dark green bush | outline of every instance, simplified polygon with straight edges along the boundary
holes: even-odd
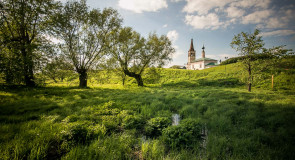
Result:
[[[66,130],[63,130],[61,133],[62,141],[66,142],[65,143],[73,145],[78,144],[89,144],[92,140],[100,137],[104,137],[104,136],[106,133],[106,127],[103,125],[95,125],[79,124],[75,124],[71,126]]]
[[[122,123],[123,128],[128,129],[142,129],[145,123],[145,121],[143,117],[139,115],[127,115],[127,116],[123,118]]]
[[[147,136],[154,137],[160,136],[162,133],[162,131],[163,129],[168,127],[172,123],[170,118],[164,117],[155,117],[157,118],[153,118],[148,121],[145,127],[145,132]]]
[[[186,119],[181,122],[180,125],[175,126],[171,126],[163,130],[163,138],[165,142],[168,147],[173,149],[178,148],[193,148],[194,145],[199,143],[201,139],[201,125],[197,120],[191,119]]]

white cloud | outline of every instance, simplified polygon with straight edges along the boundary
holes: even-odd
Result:
[[[272,12],[271,10],[264,10],[260,11],[257,11],[247,15],[248,16],[243,17],[242,19],[242,23],[245,24],[255,24],[262,23],[268,18],[271,16]]]
[[[136,13],[149,12],[155,12],[163,8],[167,8],[168,6],[166,0],[119,0],[119,2],[118,3],[121,8],[132,11]]]
[[[175,52],[172,56],[173,59],[178,58],[180,56],[181,56],[185,55],[183,51],[180,49],[179,48],[177,45],[173,45],[173,46],[175,50]]]
[[[228,17],[234,18],[235,17],[240,17],[244,15],[245,14],[245,10],[237,8],[238,7],[228,7],[226,10]]]
[[[233,6],[245,8],[249,8],[252,7],[265,9],[269,7],[271,0],[242,0],[234,2],[231,5]]]
[[[171,30],[173,31],[169,31],[167,34],[167,37],[173,42],[171,43],[175,43],[178,38],[178,32],[175,30]]]
[[[213,13],[211,13],[207,15],[200,15],[202,16],[196,15],[186,15],[185,19],[185,23],[192,26],[196,29],[210,29],[214,30],[219,28],[223,23],[219,22],[219,19],[217,15]]]
[[[187,2],[186,6],[183,9],[184,12],[191,13],[198,12],[199,15],[207,14],[210,10],[215,8],[217,7],[221,8],[223,7],[230,2],[234,0],[186,0]]]
[[[172,44],[172,45],[175,49],[175,52],[172,57],[174,59],[182,55],[183,55],[184,52],[180,49],[179,48],[176,44],[175,44],[178,39],[179,34],[178,33],[176,30],[172,30],[167,33],[167,37],[171,40]]]
[[[169,0],[172,2],[178,2],[183,1],[185,0]]]
[[[273,28],[288,28],[290,22],[295,21],[295,17],[293,15],[295,14],[294,7],[287,6],[279,8],[270,6],[272,0],[186,0],[187,3],[182,11],[188,13],[185,18],[185,23],[192,26],[196,29],[212,29],[225,28],[233,24],[255,24],[259,28],[263,29],[268,28],[268,29]]]
[[[165,24],[161,27],[166,28],[168,27],[168,24]]]
[[[275,37],[282,36],[286,36],[295,34],[295,30],[275,30],[277,31],[264,32],[263,31],[260,35],[264,37],[271,37],[271,36]]]
[[[273,18],[269,18],[266,23],[264,27],[267,28],[280,28],[286,26],[286,23],[285,23],[280,19],[277,17],[271,17]]]

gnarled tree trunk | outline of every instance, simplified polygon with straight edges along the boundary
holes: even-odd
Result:
[[[78,71],[79,75],[79,80],[80,82],[79,87],[84,88],[88,87],[87,86],[87,70],[85,69],[81,69]]]
[[[140,74],[135,74],[135,77],[134,78],[136,79],[138,86],[142,86],[140,87],[144,86],[143,83],[143,82],[142,78]]]
[[[130,77],[132,77],[136,79],[138,86],[144,87],[142,86],[144,86],[143,81],[141,75],[142,74],[137,74],[133,72],[129,72],[128,70],[124,69],[124,73]]]

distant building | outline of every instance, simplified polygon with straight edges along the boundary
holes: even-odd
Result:
[[[173,69],[186,69],[186,66],[176,65],[174,65],[169,68]]]
[[[210,58],[206,58],[205,55],[205,48],[203,44],[202,51],[202,58],[195,59],[196,57],[196,53],[194,49],[193,43],[193,39],[191,39],[191,43],[190,48],[188,52],[188,61],[186,69],[191,70],[200,70],[217,66],[217,60],[215,60]]]

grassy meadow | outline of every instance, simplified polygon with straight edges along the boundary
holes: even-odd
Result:
[[[192,71],[172,69],[148,69],[144,76],[146,87],[137,87],[133,79],[127,78],[125,87],[121,85],[120,77],[113,75],[107,75],[105,71],[96,72],[89,76],[89,88],[85,89],[77,88],[79,80],[75,77],[56,84],[46,80],[46,87],[32,88],[2,85],[0,91],[0,159],[139,159],[235,159],[295,159],[295,85],[294,69],[280,72],[274,75],[274,89],[271,88],[271,75],[265,75],[257,79],[252,92],[247,91],[239,64],[230,64],[200,71]],[[172,114],[180,114],[180,125],[172,125]]]

